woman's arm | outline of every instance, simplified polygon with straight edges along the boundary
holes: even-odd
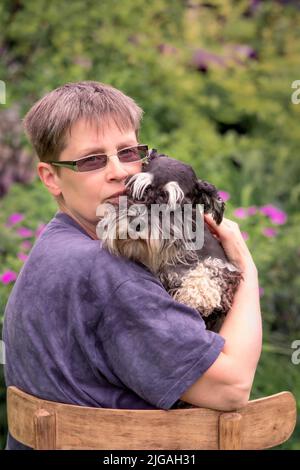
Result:
[[[220,335],[224,337],[226,341],[223,349],[223,353],[235,360],[238,376],[250,391],[258,361],[261,353],[262,341],[262,325],[259,296],[259,289],[257,272],[250,268],[244,271],[243,276],[244,277],[235,296],[233,305],[231,309],[228,313],[220,331]]]
[[[241,269],[243,273],[243,278],[236,293],[232,307],[225,320],[219,334],[224,337],[226,341],[222,352],[208,370],[184,394],[180,399],[198,406],[224,410],[236,409],[245,405],[248,401],[258,361],[261,353],[262,335],[262,327],[259,297],[259,291],[257,271],[250,253],[243,239],[237,224],[226,219],[218,227],[209,216],[205,216],[211,230],[221,242],[226,253],[231,262]]]

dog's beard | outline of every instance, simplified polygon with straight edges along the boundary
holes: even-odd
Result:
[[[158,191],[152,188],[153,174],[145,172],[133,175],[126,184],[128,198],[126,206],[122,209],[114,204],[114,210],[108,211],[100,223],[101,233],[100,237],[104,246],[113,254],[127,258],[145,265],[156,275],[164,265],[169,263],[184,262],[184,254],[188,247],[187,240],[181,236],[184,227],[170,213],[169,226],[169,233],[165,237],[165,221],[163,221],[161,212],[152,217],[151,204],[164,204],[170,211],[174,210],[177,204],[184,204],[184,194],[177,182],[171,181]],[[139,215],[137,224],[134,231],[129,231],[137,215]],[[141,211],[140,215],[135,210],[137,203]]]
[[[101,229],[101,238],[103,246],[114,255],[123,256],[136,262],[141,263],[148,267],[156,275],[161,268],[167,264],[175,264],[179,262],[189,264],[185,255],[188,241],[184,238],[179,238],[179,232],[183,230],[183,226],[178,227],[174,222],[174,218],[170,218],[170,237],[165,239],[162,217],[152,218],[151,213],[150,205],[146,205],[142,206],[141,217],[137,217],[137,211],[132,209],[136,208],[136,204],[131,200],[127,200],[127,207],[122,210],[117,206],[113,204],[113,210],[108,210],[103,218],[98,225],[97,229]],[[189,256],[189,260],[198,256],[195,252],[190,251]]]

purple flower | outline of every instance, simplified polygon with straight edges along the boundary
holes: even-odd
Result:
[[[17,255],[20,260],[24,262],[27,260],[28,256],[28,255],[25,254],[20,252],[21,253],[17,253],[19,254]]]
[[[245,240],[245,241],[249,239],[249,234],[246,232],[241,232],[244,240]]]
[[[220,190],[219,192],[218,190],[218,195],[221,197],[224,202],[225,202],[230,199],[230,194],[228,192]]]
[[[204,49],[200,48],[194,52],[192,59],[192,65],[196,67],[197,70],[201,72],[205,72],[209,69],[211,65],[216,65],[222,67],[222,68],[226,66],[225,59],[221,56]]]
[[[241,60],[254,59],[258,59],[258,54],[256,50],[255,50],[250,46],[246,44],[234,44],[226,47],[228,54],[229,58],[235,59],[238,64]]]
[[[27,240],[23,241],[20,245],[20,247],[24,250],[30,250],[32,246],[32,243]]]
[[[271,227],[267,227],[263,229],[262,232],[265,236],[271,238],[276,236],[277,234],[277,230],[275,228]]]
[[[28,238],[33,236],[33,231],[28,229],[29,228],[23,227],[21,227],[17,229],[17,232],[20,237],[24,238]]]
[[[242,219],[247,218],[248,214],[247,213],[247,209],[246,209],[242,207],[235,209],[234,214],[235,217],[240,218]]]
[[[18,223],[24,219],[24,215],[20,213],[14,213],[10,215],[7,221],[6,227],[10,227]]]
[[[260,212],[265,215],[275,224],[280,225],[285,224],[287,219],[287,215],[285,212],[270,204],[268,205],[263,206],[260,208]]]
[[[45,228],[46,226],[46,224],[40,224],[37,229],[35,233],[35,237],[38,238]]]
[[[5,271],[0,277],[0,281],[5,285],[10,283],[11,282],[15,281],[17,278],[17,273],[16,273],[13,271]]]

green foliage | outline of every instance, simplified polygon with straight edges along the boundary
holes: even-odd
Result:
[[[86,79],[94,79],[114,85],[137,100],[145,112],[140,140],[170,155],[192,164],[200,178],[207,179],[230,194],[226,215],[234,219],[235,208],[272,204],[288,214],[287,223],[278,226],[260,212],[238,220],[242,230],[249,234],[248,243],[259,270],[260,282],[264,292],[261,298],[264,326],[264,350],[254,383],[253,396],[261,396],[287,389],[299,396],[299,367],[291,363],[291,341],[300,338],[299,216],[297,212],[300,200],[300,136],[298,129],[300,107],[291,103],[292,81],[299,79],[300,33],[300,11],[279,1],[261,1],[256,9],[250,7],[251,1],[216,0],[209,2],[192,1],[142,0],[65,1],[3,0],[0,4],[0,79],[6,81],[8,108],[17,103],[24,114],[35,100],[62,83]],[[14,185],[0,207],[0,274],[8,270],[19,272],[23,263],[17,256],[21,249],[22,240],[16,230],[21,225],[35,231],[41,223],[47,223],[56,210],[55,203],[37,180],[29,185]],[[206,73],[201,73],[195,64],[194,53],[200,48],[220,58],[221,65],[209,60]],[[13,283],[0,284],[0,314],[2,314]],[[24,220],[12,228],[4,227],[8,217],[15,212],[25,214]],[[300,449],[300,437],[298,431],[284,447]],[[256,59],[245,54],[237,45],[249,46]],[[268,237],[262,233],[265,228],[277,229],[276,236]],[[193,3],[195,8],[187,8],[188,3]],[[28,239],[34,243],[35,235]]]
[[[19,273],[24,262],[18,258],[18,254],[28,255],[31,246],[36,240],[43,225],[48,223],[57,210],[57,206],[54,200],[42,186],[40,181],[37,178],[33,183],[26,185],[17,184],[12,186],[8,196],[3,199],[0,203],[0,275],[6,272],[12,272]],[[0,448],[5,447],[6,437],[6,409],[5,404],[6,390],[4,384],[3,369],[1,366],[0,375]],[[14,283],[10,282],[6,284],[0,283],[0,330],[3,322],[3,315],[6,303]],[[15,213],[22,214],[25,218],[17,223],[9,227],[8,221],[10,216]],[[24,237],[19,235],[17,230],[22,227],[32,231],[32,236]],[[24,242],[30,245],[27,247],[22,247]]]
[[[0,275],[10,271],[18,273],[23,265],[23,261],[18,258],[18,254],[28,255],[30,248],[23,247],[24,241],[32,245],[35,241],[38,235],[38,230],[43,225],[48,223],[55,213],[57,209],[57,205],[38,179],[31,184],[25,186],[20,184],[12,186],[8,196],[3,199],[0,203],[0,237],[1,241],[0,250]],[[2,324],[4,308],[11,290],[13,283],[4,284],[0,281],[0,321]],[[8,228],[9,216],[17,212],[25,217],[23,220],[9,227]],[[18,231],[21,227],[32,231],[32,236],[19,236]]]

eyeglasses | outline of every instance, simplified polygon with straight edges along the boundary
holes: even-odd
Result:
[[[95,155],[90,155],[77,160],[71,161],[50,161],[49,163],[55,166],[64,167],[69,168],[74,171],[83,172],[104,169],[106,166],[109,158],[115,155],[97,154],[93,154]],[[124,164],[129,163],[133,163],[146,160],[149,156],[148,147],[147,145],[137,145],[139,146],[130,147],[119,150],[116,155],[121,163]]]

